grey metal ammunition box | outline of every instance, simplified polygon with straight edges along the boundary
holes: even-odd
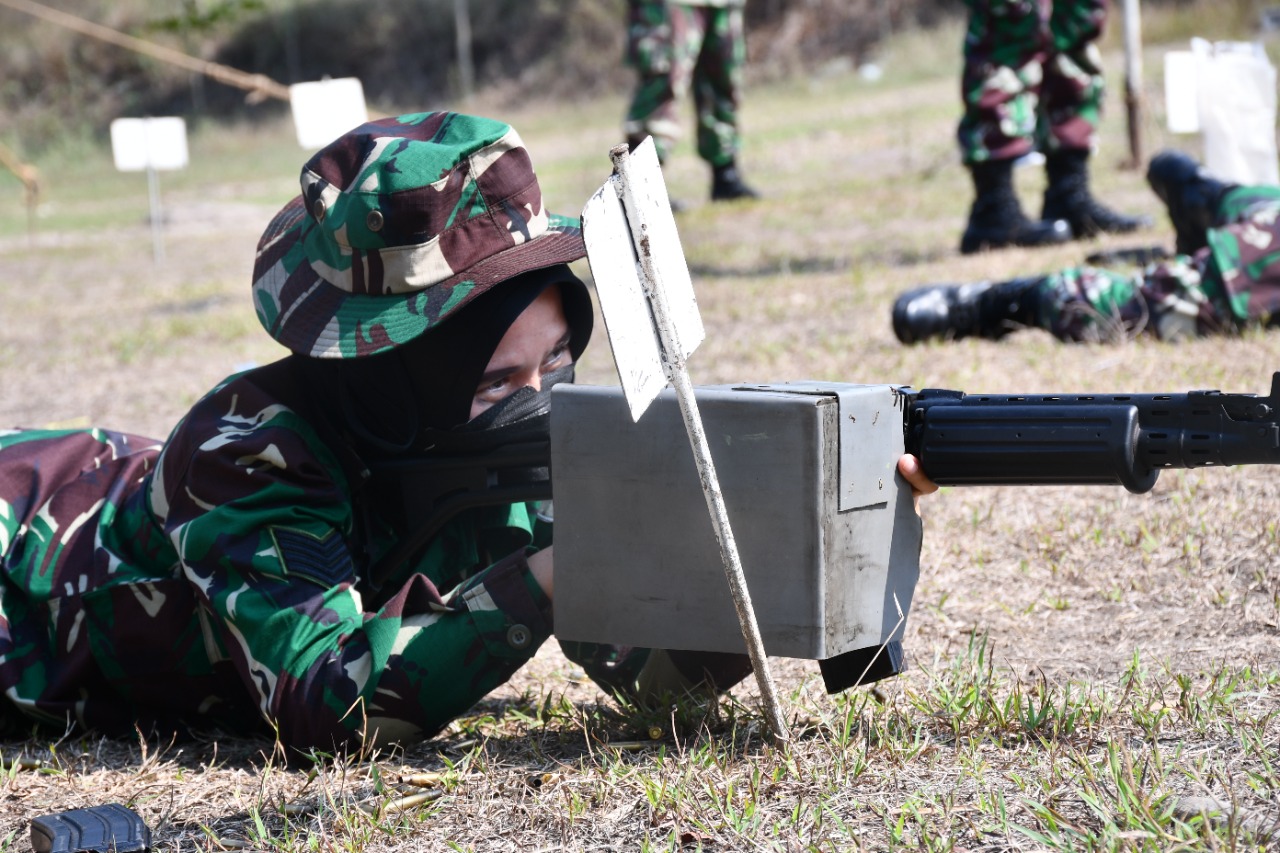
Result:
[[[820,660],[901,638],[917,579],[922,527],[908,485],[895,470],[903,449],[902,402],[895,386],[805,382],[768,385],[698,387],[695,394],[766,651],[770,655]],[[745,647],[708,508],[677,399],[668,389],[635,424],[619,387],[560,385],[553,390],[551,455],[554,500],[555,634],[562,639],[688,650],[743,652]]]

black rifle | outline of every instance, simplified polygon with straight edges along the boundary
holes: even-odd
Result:
[[[1162,469],[1280,463],[1280,372],[1275,373],[1269,397],[1208,391],[1161,394],[1063,394],[1003,395],[968,394],[953,390],[900,388],[906,451],[918,457],[926,474],[939,485],[1122,485],[1134,493],[1150,491]],[[543,414],[539,425],[522,433],[533,438],[511,444],[439,455],[427,454],[382,464],[381,471],[399,481],[412,533],[372,571],[375,582],[425,544],[451,517],[468,508],[551,499],[550,455],[549,420]]]

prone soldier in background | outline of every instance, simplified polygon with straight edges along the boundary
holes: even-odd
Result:
[[[1147,181],[1166,206],[1176,233],[1176,254],[1127,271],[1088,265],[1001,282],[928,285],[905,292],[895,302],[891,314],[895,336],[906,345],[933,339],[957,339],[974,336],[998,340],[1018,328],[1042,328],[1063,341],[1120,341],[1145,332],[1164,340],[1235,332],[1280,321],[1280,186],[1240,186],[1216,180],[1186,155],[1168,150],[1150,160]]]
[[[743,11],[745,0],[629,0],[627,62],[637,71],[637,84],[623,125],[629,145],[633,148],[651,135],[660,161],[665,163],[681,134],[677,103],[691,88],[695,110],[697,153],[712,168],[711,200],[720,201],[759,197],[757,192],[742,179],[737,160],[741,145],[738,115],[745,50]]]
[[[1125,233],[1150,224],[1146,218],[1123,215],[1103,206],[1090,194],[1088,161],[1095,146],[1105,90],[1097,41],[1104,29],[1107,0],[966,0],[970,11],[965,42],[962,80],[963,114],[957,130],[962,161],[970,172],[976,193],[959,249],[964,254],[1010,246],[1041,246],[1092,236],[1100,232]],[[1013,173],[1016,160],[1034,152],[1043,153],[1048,177],[1040,220],[1031,220],[1023,211],[1015,191]]]

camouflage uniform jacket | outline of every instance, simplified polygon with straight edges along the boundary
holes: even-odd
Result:
[[[1206,245],[1192,255],[1179,255],[1136,269],[1112,269],[1093,266],[1067,267],[1045,277],[1039,286],[1042,295],[1036,324],[1065,341],[1121,340],[1146,331],[1162,339],[1228,334],[1259,326],[1273,326],[1280,322],[1280,186],[1235,186],[1223,195],[1215,212],[1215,223],[1204,235]]]
[[[315,426],[256,382],[259,369],[226,380],[193,408],[161,449],[155,442],[101,430],[0,433],[0,687],[14,707],[39,720],[115,733],[154,726],[181,731],[193,725],[276,732],[284,744],[300,747],[430,736],[515,672],[551,633],[550,603],[529,572],[526,559],[540,530],[532,507],[522,504],[456,518],[379,591],[370,588],[362,573],[397,542],[396,521],[371,499],[366,468],[344,445],[327,442]],[[10,723],[23,717],[5,711],[0,717]]]

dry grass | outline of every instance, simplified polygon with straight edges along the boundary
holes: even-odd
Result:
[[[0,779],[0,850],[26,850],[27,820],[48,811],[113,801],[131,804],[150,824],[159,848],[559,850],[777,849],[1086,850],[1256,849],[1279,814],[1280,579],[1276,473],[1261,468],[1166,474],[1145,497],[1105,488],[954,489],[927,501],[922,573],[905,639],[913,669],[873,690],[826,697],[811,662],[777,660],[775,673],[796,738],[788,747],[768,746],[750,683],[713,709],[681,708],[656,716],[625,712],[605,699],[549,643],[528,668],[438,739],[397,752],[323,759],[314,768],[285,766],[268,741],[232,740],[178,744],[43,737],[0,743],[9,772]],[[690,365],[697,383],[815,378],[996,391],[1265,391],[1280,362],[1280,339],[1272,333],[1175,345],[1063,346],[1032,330],[1004,340],[901,348],[888,328],[893,294],[920,282],[1010,277],[1075,262],[1097,247],[1172,243],[1172,233],[1138,172],[1126,170],[1122,114],[1115,98],[1094,175],[1097,193],[1114,206],[1160,217],[1159,228],[1135,237],[962,258],[955,251],[970,192],[951,145],[955,116],[954,31],[897,40],[880,84],[841,75],[749,91],[745,167],[768,201],[734,206],[706,206],[707,175],[685,146],[668,169],[672,194],[696,203],[679,221],[709,337]],[[193,142],[193,160],[214,156],[217,166],[166,177],[166,261],[153,264],[141,179],[91,179],[94,163],[50,171],[49,210],[28,238],[16,189],[0,200],[0,424],[97,424],[162,436],[197,395],[238,365],[280,354],[258,329],[246,297],[253,243],[270,213],[293,193],[297,153],[285,126],[242,143],[240,134],[207,127]],[[605,178],[622,111],[622,99],[503,113],[527,138],[554,208],[573,211]],[[1165,137],[1159,123],[1159,50],[1148,54],[1148,146],[1195,144]],[[582,363],[581,382],[614,382],[603,334]],[[1026,206],[1037,211],[1041,175],[1019,174]],[[398,813],[386,805],[413,790],[428,800]],[[1200,815],[1206,797],[1222,802],[1235,819]],[[420,772],[436,773],[425,789],[400,784]]]

